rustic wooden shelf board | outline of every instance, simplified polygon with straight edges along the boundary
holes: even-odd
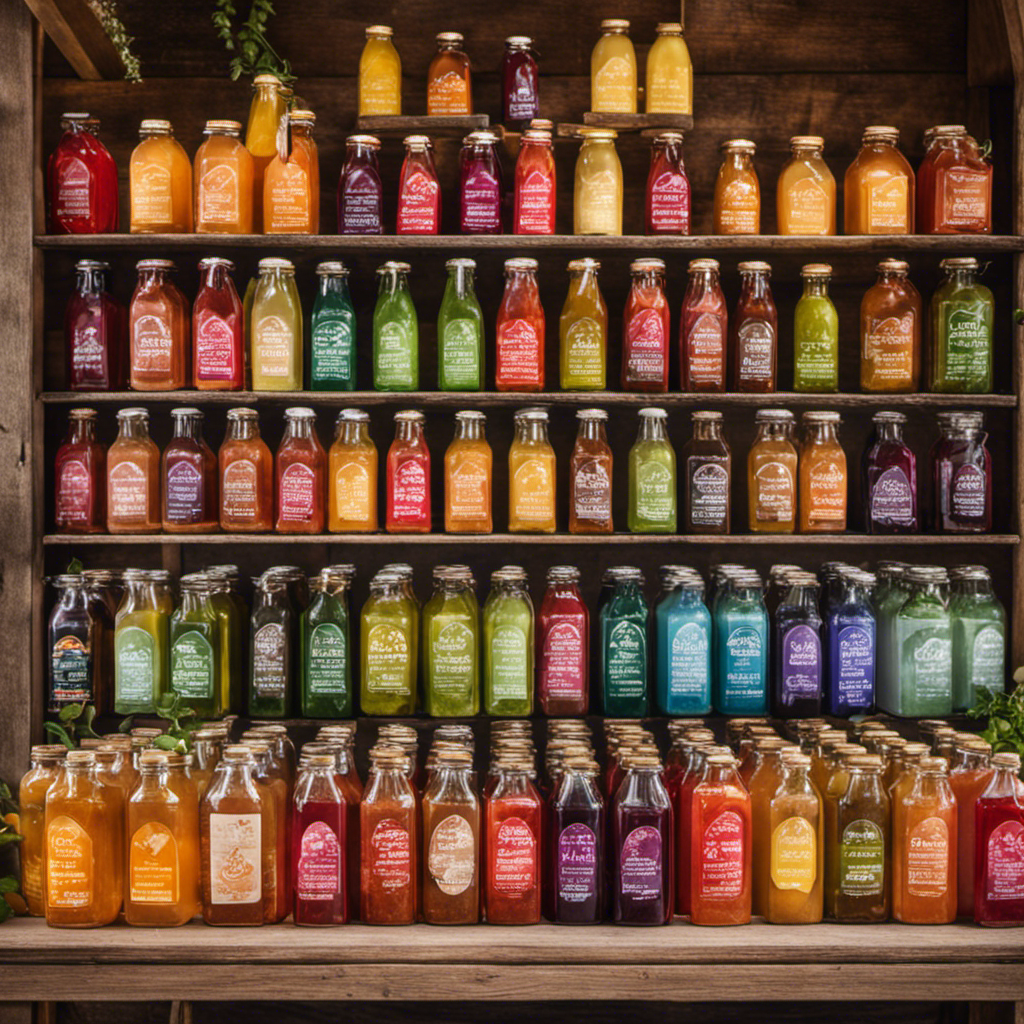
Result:
[[[457,133],[490,128],[489,114],[482,113],[469,115],[385,115],[359,116],[356,121],[359,132],[378,134],[397,133],[410,133],[432,135]]]
[[[608,128],[620,131],[662,130],[689,131],[694,127],[694,119],[692,115],[673,113],[613,113],[588,111],[583,114],[584,126],[589,127]]]

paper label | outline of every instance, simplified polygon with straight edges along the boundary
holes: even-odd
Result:
[[[166,472],[165,489],[166,516],[168,521],[177,524],[194,524],[202,521],[204,510],[204,475],[192,462],[182,457],[170,464]]]
[[[909,230],[908,219],[908,178],[899,174],[877,184],[873,183],[869,186],[867,208],[867,233],[905,233]]]
[[[276,315],[268,315],[256,322],[253,331],[252,346],[253,372],[261,377],[280,378],[289,377],[293,371],[294,332],[282,318]]]
[[[406,179],[399,197],[396,234],[437,234],[439,229],[439,210],[440,188],[439,183],[424,172],[411,173]]]
[[[534,889],[537,883],[537,841],[528,824],[519,817],[508,817],[499,825],[495,842],[493,876],[494,890],[507,896],[522,896]]]
[[[130,841],[128,873],[129,900],[134,903],[170,905],[177,903],[179,898],[179,860],[177,843],[173,834],[167,826],[159,822],[149,822],[136,830]]]
[[[629,321],[626,330],[625,380],[629,383],[661,383],[667,380],[667,347],[664,322],[660,312],[651,308],[639,310]]]
[[[703,313],[692,323],[683,346],[688,361],[689,379],[694,385],[717,384],[725,379],[726,316],[711,313]]]
[[[947,823],[939,817],[930,817],[919,822],[911,829],[906,854],[906,882],[908,895],[920,897],[943,897],[946,893],[949,881],[949,836]]]
[[[430,514],[429,495],[429,486],[426,466],[421,458],[408,458],[398,464],[393,473],[392,488],[392,519],[397,522],[408,523],[429,523]]]
[[[253,636],[253,690],[259,698],[280,699],[284,697],[287,683],[286,670],[286,662],[287,652],[284,626],[278,623],[269,623],[260,627]]]
[[[554,234],[555,194],[555,182],[553,176],[534,169],[521,183],[517,182],[516,203],[517,218],[515,234]]]
[[[46,829],[46,901],[48,906],[55,908],[83,908],[91,906],[94,898],[94,867],[92,838],[74,819],[64,814],[53,819]]]
[[[301,462],[294,462],[286,467],[280,477],[278,490],[279,522],[309,522],[314,515],[317,474],[310,466]]]
[[[578,904],[594,898],[602,881],[598,879],[597,862],[597,840],[593,831],[583,823],[572,823],[562,830],[558,840],[557,881],[557,901],[573,904]]]
[[[370,839],[371,873],[374,879],[387,894],[409,887],[412,883],[411,870],[411,848],[409,831],[396,820],[388,818],[380,821],[375,827]]]
[[[308,663],[308,680],[310,695],[337,695],[346,693],[348,653],[346,637],[343,631],[336,623],[321,623],[314,628],[309,640]]]
[[[553,472],[553,459],[548,457],[527,458],[520,463],[514,473],[511,491],[513,506],[510,518],[527,523],[551,523],[555,517],[555,502]]]
[[[894,466],[881,472],[870,492],[870,517],[874,523],[885,525],[913,526],[916,520],[914,493],[906,474],[901,467]]]
[[[50,700],[56,703],[66,703],[77,702],[90,703],[92,699],[92,651],[79,637],[68,634],[61,637],[54,643],[51,656]]]
[[[333,900],[342,890],[342,866],[341,849],[338,836],[326,822],[316,821],[307,826],[302,835],[296,874],[295,894],[298,899],[309,900]]]
[[[226,515],[234,519],[247,519],[252,520],[256,519],[258,498],[257,483],[257,469],[255,463],[245,458],[238,458],[227,465],[224,470],[221,483],[221,504]]]
[[[583,690],[584,674],[589,654],[585,649],[581,629],[575,622],[564,619],[552,621],[542,636],[541,653],[541,676],[539,687],[549,698],[580,700],[584,695]]]
[[[501,625],[493,630],[491,641],[491,694],[493,700],[529,701],[532,683],[528,670],[528,640],[524,631],[516,625]]]
[[[620,889],[622,894],[641,900],[655,900],[661,896],[663,887],[662,850],[662,837],[660,831],[652,826],[640,826],[630,832],[623,843],[620,858]]]
[[[195,370],[197,379],[205,381],[233,381],[239,376],[235,350],[241,350],[241,345],[236,346],[234,332],[225,319],[212,313],[207,312],[200,315],[195,336]]]
[[[201,176],[197,184],[197,219],[200,224],[236,224],[239,220],[239,193],[238,174],[236,168],[230,164],[218,164],[211,167]]]
[[[172,356],[173,340],[170,323],[160,316],[153,314],[145,314],[136,318],[132,322],[131,354],[132,372],[136,374],[170,375],[172,370]]]
[[[826,522],[840,524],[845,522],[846,516],[847,480],[845,463],[825,457],[815,463],[808,474],[809,484],[807,497],[808,507],[808,519],[811,524]]]
[[[770,872],[773,885],[780,890],[796,890],[809,894],[816,880],[817,868],[817,839],[814,828],[807,819],[793,815],[775,827],[772,835],[770,863]]]
[[[1008,820],[998,824],[988,837],[985,882],[986,900],[1024,900],[1024,826],[1020,821]]]
[[[698,869],[700,899],[713,901],[738,899],[742,895],[744,883],[744,826],[742,817],[734,811],[728,810],[720,813],[705,826],[701,847]]]
[[[576,388],[603,388],[605,383],[605,335],[600,323],[589,317],[582,317],[571,324],[566,332],[564,340],[564,358],[567,377],[571,378],[572,386]]]
[[[690,185],[686,175],[667,170],[657,177],[651,186],[649,197],[650,209],[650,226],[655,233],[676,234],[688,235],[690,223]]]
[[[431,876],[442,893],[455,897],[466,891],[474,881],[476,869],[476,843],[472,828],[465,818],[458,814],[451,814],[438,823],[430,837],[427,853],[427,865]]]
[[[782,638],[782,665],[781,696],[783,705],[790,706],[800,699],[819,699],[821,694],[821,643],[819,633],[807,624],[798,624],[788,629]]]
[[[90,519],[92,484],[88,469],[84,463],[75,459],[67,459],[59,468],[56,486],[56,521],[59,526],[88,523]]]
[[[755,472],[756,501],[755,508],[755,518],[757,522],[785,522],[793,520],[795,515],[795,482],[793,473],[789,466],[780,462],[772,461],[761,464]]]
[[[842,834],[839,853],[840,859],[839,890],[843,895],[856,897],[871,896],[880,896],[884,893],[886,855],[884,835],[880,827],[869,819],[859,819],[846,825]]]
[[[370,472],[362,463],[355,461],[341,463],[335,474],[335,481],[337,512],[340,519],[351,522],[364,522],[369,520],[372,503]]]
[[[175,639],[170,652],[170,671],[171,689],[187,700],[210,700],[214,698],[215,652],[208,639],[197,630],[188,630]]]
[[[367,665],[366,689],[370,694],[403,695],[409,692],[410,652],[409,640],[404,632],[397,627],[386,623],[379,623],[370,628],[367,639],[366,661]]]
[[[239,815],[233,814],[211,813],[209,819],[210,897],[211,904],[247,904],[260,902],[262,898],[261,819],[260,813]]]
[[[941,212],[936,225],[964,229],[977,229],[977,225],[989,222],[990,184],[989,174],[963,167],[936,170],[934,185],[938,208]]]

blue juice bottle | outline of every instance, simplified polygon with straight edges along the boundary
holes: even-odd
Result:
[[[704,602],[704,581],[694,570],[679,566],[667,566],[662,568],[663,594],[655,609],[655,650],[656,676],[655,697],[658,713],[673,716],[709,714],[711,710],[712,653],[711,646],[711,616]]]
[[[875,680],[878,649],[878,634],[875,609],[872,599],[876,579],[873,574],[854,569],[845,569],[836,581],[837,594],[828,611],[826,626],[829,655],[826,691],[826,705],[829,713],[841,717],[868,713],[875,704]]]
[[[713,705],[718,713],[728,715],[758,715],[768,713],[768,698],[767,694],[769,622],[763,599],[763,583],[755,571],[732,574],[718,596],[714,616],[715,662],[716,671],[713,686]]]

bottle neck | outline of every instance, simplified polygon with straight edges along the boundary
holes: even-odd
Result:
[[[301,418],[291,418],[287,420],[284,440],[303,440],[310,441],[314,440],[313,422],[311,419],[303,417]]]
[[[336,294],[342,296],[347,296],[348,292],[348,286],[346,277],[341,274],[321,274],[319,284],[319,291],[321,295]]]
[[[831,423],[819,423],[809,426],[808,445],[834,444],[838,443],[837,435],[835,425]]]
[[[97,268],[85,268],[76,270],[76,290],[83,295],[98,296],[104,292],[104,271]]]
[[[808,277],[804,279],[803,294],[806,297],[827,297],[829,279],[826,277]]]
[[[484,438],[484,431],[483,422],[477,419],[457,420],[456,440],[465,441],[482,441]]]
[[[423,439],[423,424],[417,421],[409,421],[401,420],[396,425],[396,439],[411,444],[419,445]]]
[[[639,431],[639,441],[668,441],[667,437],[664,420],[659,417],[644,416],[641,420]]]
[[[229,420],[228,435],[228,440],[254,440],[260,438],[259,426],[256,417],[251,418],[235,419]]]
[[[473,292],[473,273],[470,268],[462,266],[457,266],[449,269],[449,279],[452,283],[456,296],[460,299],[464,299]]]
[[[119,424],[118,440],[150,441],[147,420],[140,418],[132,418],[130,419],[122,419]]]
[[[602,421],[594,419],[581,419],[579,423],[578,434],[578,439],[594,443],[607,444],[606,434],[604,424]]]
[[[227,268],[222,264],[215,264],[206,268],[204,276],[203,285],[204,289],[219,290],[225,288],[227,281]]]
[[[763,271],[747,272],[741,271],[741,300],[758,298],[762,299],[766,297],[768,288],[767,283],[767,276]]]
[[[340,433],[340,439],[343,444],[350,446],[364,446],[369,443],[368,430],[367,424],[363,422],[343,421]]]
[[[695,420],[693,426],[693,436],[695,440],[706,441],[722,441],[721,424],[719,421]]]
[[[879,441],[903,443],[902,430],[902,425],[894,422],[884,422],[876,424]]]
[[[201,420],[198,416],[179,416],[174,418],[174,431],[173,436],[177,439],[190,439],[198,443],[202,441]]]

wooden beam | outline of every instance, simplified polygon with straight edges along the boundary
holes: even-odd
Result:
[[[25,0],[28,7],[80,78],[87,80],[115,79],[123,77],[124,66],[120,56],[92,9],[85,0]]]
[[[971,0],[968,7],[967,64],[968,86],[975,87],[1007,84],[1013,80],[1013,68],[1005,19],[1000,0]]]

